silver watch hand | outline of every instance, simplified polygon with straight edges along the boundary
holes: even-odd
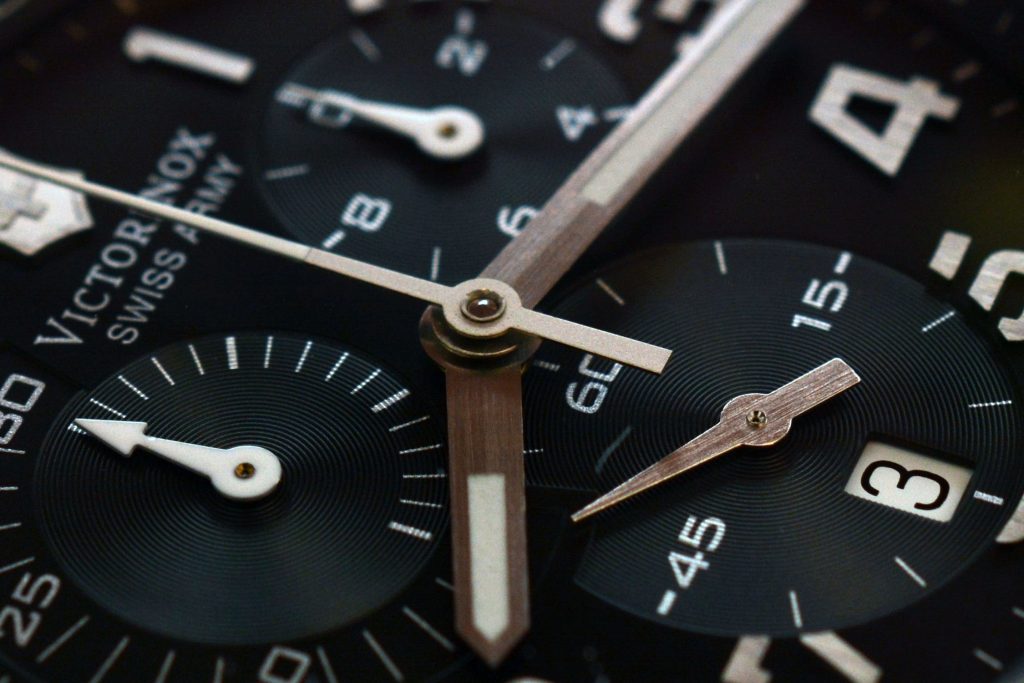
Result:
[[[571,517],[578,522],[699,465],[742,446],[764,447],[774,445],[787,436],[792,426],[792,420],[858,384],[861,380],[855,371],[840,359],[834,359],[768,394],[745,394],[730,401],[723,409],[719,423],[651,466],[586,506]]]
[[[534,307],[566,273],[598,235],[614,220],[676,149],[687,139],[744,73],[799,12],[807,0],[733,0],[722,2],[686,53],[671,66],[646,93],[626,119],[607,136],[551,198],[517,238],[508,244],[482,275],[498,279],[517,289],[525,306]]]
[[[345,110],[358,117],[387,130],[414,140],[423,152],[438,159],[454,160],[466,157],[479,149],[485,138],[484,124],[476,114],[464,108],[455,106],[441,106],[433,108],[419,108],[361,99],[351,94],[330,89],[319,90],[295,84],[288,84],[289,95],[303,98],[307,101]]]
[[[157,217],[186,225],[421,300],[441,307],[450,326],[471,339],[489,339],[499,336],[511,329],[565,344],[602,357],[657,373],[662,371],[671,354],[669,350],[540,313],[524,307],[514,289],[499,281],[484,279],[472,280],[450,287],[325,251],[208,216],[195,213],[112,188],[17,157],[0,149],[0,167],[7,168]]]
[[[280,460],[267,449],[257,446],[245,445],[227,449],[214,448],[146,436],[147,423],[110,420],[76,419],[75,424],[127,458],[137,448],[142,448],[185,468],[209,478],[216,490],[229,499],[250,500],[264,497],[273,491],[281,481],[282,471]]]

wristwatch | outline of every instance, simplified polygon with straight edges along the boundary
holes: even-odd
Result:
[[[517,682],[1000,682],[1024,681],[1024,2],[999,0],[0,0],[0,683],[339,683],[343,681]]]

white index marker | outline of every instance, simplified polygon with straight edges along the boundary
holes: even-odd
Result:
[[[255,62],[250,57],[204,44],[185,38],[143,27],[134,27],[128,31],[123,42],[123,49],[126,56],[134,62],[142,63],[152,60],[238,85],[247,83],[255,68]]]

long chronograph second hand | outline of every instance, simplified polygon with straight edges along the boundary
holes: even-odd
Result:
[[[565,344],[621,363],[660,373],[671,354],[669,350],[544,314],[523,306],[512,288],[499,281],[480,278],[451,287],[329,252],[216,218],[191,212],[100,184],[14,156],[0,148],[0,167],[19,172],[160,218],[173,221],[269,252],[439,306],[443,310],[447,322],[464,338],[491,339],[512,330]],[[473,312],[485,306],[499,293],[502,301],[499,316],[477,315]]]

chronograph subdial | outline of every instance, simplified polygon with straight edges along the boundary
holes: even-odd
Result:
[[[567,298],[559,313],[628,334],[641,334],[675,351],[664,378],[650,378],[592,357],[545,351],[531,373],[529,422],[538,452],[528,460],[528,478],[537,484],[604,492],[622,483],[716,423],[722,406],[737,395],[770,391],[838,356],[855,368],[863,383],[794,420],[787,438],[770,448],[742,449],[679,476],[598,515],[579,532],[592,534],[574,577],[580,586],[608,603],[656,623],[716,635],[765,634],[776,637],[838,630],[886,616],[920,600],[961,572],[999,534],[1024,486],[1024,469],[1015,455],[1024,437],[1024,420],[1011,408],[1016,397],[1011,377],[990,346],[958,313],[906,277],[855,255],[796,243],[761,241],[725,241],[662,249],[608,270]]]
[[[278,84],[263,121],[259,159],[262,192],[283,226],[309,244],[451,285],[479,274],[490,259],[521,230],[594,145],[628,112],[630,99],[617,74],[579,41],[507,8],[467,4],[454,8],[420,3],[350,27],[310,50]]]
[[[412,582],[432,555],[447,523],[442,441],[430,410],[397,377],[357,352],[328,343],[291,336],[248,333],[207,338],[175,345],[131,364],[92,391],[75,399],[63,412],[41,452],[32,484],[42,532],[67,575],[93,600],[128,623],[172,639],[215,646],[248,646],[311,637],[350,624],[386,604]],[[204,467],[218,474],[220,461],[231,465],[224,475],[244,487],[277,465],[277,476],[253,496],[210,485]],[[133,449],[155,452],[122,457]]]

